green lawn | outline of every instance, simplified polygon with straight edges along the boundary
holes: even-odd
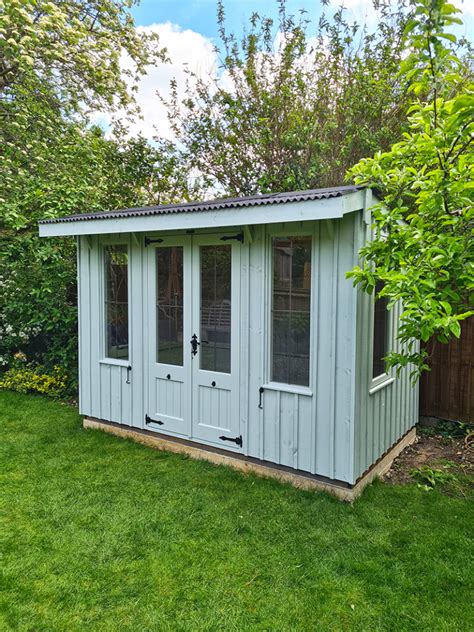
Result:
[[[232,470],[154,450],[95,431],[84,431],[75,408],[37,397],[0,392],[0,530],[1,572],[0,630],[58,631],[93,630],[107,631],[216,630],[392,630],[472,630],[472,542],[473,508],[470,501],[408,487],[373,484],[352,507],[320,493],[302,492],[276,482],[243,475]]]

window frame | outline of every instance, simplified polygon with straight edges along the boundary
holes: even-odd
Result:
[[[103,237],[100,242],[100,247],[99,256],[101,273],[100,274],[100,319],[101,323],[100,328],[100,344],[101,354],[100,364],[104,364],[127,367],[132,364],[132,325],[131,320],[132,316],[131,303],[131,248],[130,239],[124,237],[110,236],[109,239]],[[106,296],[106,248],[113,246],[126,246],[127,250],[127,304],[128,326],[128,355],[127,359],[112,358],[107,355],[107,328],[105,302]]]
[[[292,222],[290,223],[272,225],[266,227],[264,265],[265,289],[263,293],[263,305],[264,321],[266,334],[264,338],[263,386],[265,389],[309,396],[313,395],[312,385],[315,373],[314,364],[316,360],[314,349],[315,331],[315,320],[314,316],[317,297],[317,287],[315,282],[317,230],[317,225],[308,226],[306,222]],[[273,355],[273,338],[272,315],[273,293],[273,258],[272,239],[281,237],[309,237],[311,242],[310,326],[309,355],[309,377],[307,386],[276,381],[272,379]]]
[[[370,333],[369,356],[369,394],[371,395],[394,382],[395,378],[390,370],[373,377],[374,359],[373,357],[374,351],[375,317],[376,296],[375,292],[369,297],[371,309],[370,312]],[[393,309],[387,309],[386,348],[388,354],[393,346],[394,337],[393,334],[394,321],[393,316]]]

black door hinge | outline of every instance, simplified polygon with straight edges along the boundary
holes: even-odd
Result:
[[[153,243],[162,243],[164,240],[161,238],[151,239],[147,237],[145,237],[144,241],[145,247]]]
[[[159,425],[164,425],[164,423],[163,422],[158,420],[154,420],[151,418],[146,414],[145,417],[145,424],[147,424],[147,425],[151,423]]]
[[[239,436],[234,438],[231,437],[221,436],[218,438],[224,441],[228,441],[236,443],[239,447],[242,447],[243,443],[242,435]]]
[[[220,239],[223,241],[235,240],[244,243],[244,234],[242,231],[234,235],[224,236],[223,235]]]

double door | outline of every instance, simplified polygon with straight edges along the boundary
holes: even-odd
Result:
[[[221,239],[222,235],[189,235],[181,238],[167,237],[147,240],[146,253],[148,318],[146,324],[145,343],[148,349],[147,408],[146,420],[147,428],[237,451],[243,446],[239,428],[239,291],[240,243],[231,239]]]

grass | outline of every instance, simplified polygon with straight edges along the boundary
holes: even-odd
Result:
[[[89,630],[111,631],[212,630],[473,630],[474,624],[472,605],[472,543],[473,507],[469,501],[407,486],[372,485],[352,507],[321,493],[302,492],[276,482],[239,474],[233,470],[157,451],[95,431],[84,431],[75,408],[39,397],[0,392],[0,554],[0,630],[41,632]]]

